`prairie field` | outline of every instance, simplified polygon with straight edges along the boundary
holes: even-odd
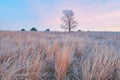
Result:
[[[120,80],[120,32],[69,32],[71,33],[65,32],[33,32],[27,31],[23,32],[17,31],[0,31],[0,80]]]

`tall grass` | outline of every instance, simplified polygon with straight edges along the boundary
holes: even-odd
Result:
[[[94,32],[74,32],[70,33],[50,32],[19,32],[1,31],[0,34],[0,80],[120,80],[120,33],[116,33]]]

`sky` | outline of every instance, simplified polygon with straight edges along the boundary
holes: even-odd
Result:
[[[18,31],[22,29],[23,28],[27,30],[29,30],[33,27],[37,28],[37,30],[42,31],[47,29],[48,28],[53,31],[66,31],[62,29],[61,29],[60,25],[62,24],[62,21],[60,20],[63,14],[62,15],[62,11],[66,9],[70,9],[74,11],[75,20],[80,24],[73,30],[93,31],[120,31],[120,0],[0,0],[0,30],[13,30]]]

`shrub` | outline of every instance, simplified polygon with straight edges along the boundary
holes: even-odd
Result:
[[[32,29],[31,27],[31,31],[37,31],[37,29],[33,27]]]

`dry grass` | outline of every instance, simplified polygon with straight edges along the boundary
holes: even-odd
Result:
[[[4,31],[0,31],[0,80],[120,80],[120,33],[91,32],[74,32],[70,33],[50,32],[16,32]]]

